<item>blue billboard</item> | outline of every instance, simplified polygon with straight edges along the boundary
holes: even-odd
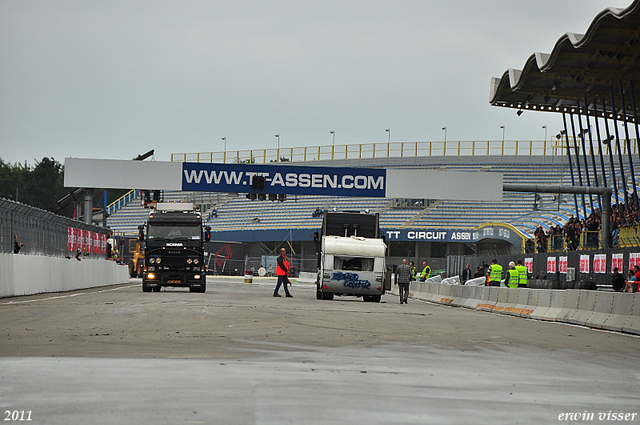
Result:
[[[272,165],[198,163],[183,163],[182,191],[230,192],[245,193],[285,194],[340,196],[355,197],[385,197],[387,181],[386,170],[382,169],[375,169],[301,166],[276,164]]]

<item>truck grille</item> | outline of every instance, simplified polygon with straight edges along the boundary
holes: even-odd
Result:
[[[186,253],[183,251],[166,251],[163,257],[163,266],[171,268],[181,268],[186,266]]]

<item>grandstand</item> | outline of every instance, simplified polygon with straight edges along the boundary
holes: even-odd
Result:
[[[541,226],[545,229],[566,222],[576,211],[573,196],[539,195],[538,201],[533,194],[505,192],[502,202],[480,202],[429,200],[421,207],[400,206],[398,200],[373,198],[345,198],[314,196],[290,196],[285,202],[251,201],[242,194],[209,194],[165,191],[164,201],[189,201],[201,206],[207,224],[216,232],[304,229],[318,229],[322,219],[311,215],[318,208],[325,210],[368,210],[372,213],[380,213],[381,228],[427,228],[432,229],[473,228],[488,222],[498,222],[511,224],[526,237],[532,237],[536,227]],[[461,155],[457,156],[436,156],[403,158],[373,158],[354,160],[315,161],[317,165],[401,168],[408,168],[474,172],[503,172],[504,183],[547,185],[571,185],[571,177],[566,157],[561,155],[530,156],[526,155],[508,156]],[[116,233],[136,234],[138,225],[145,223],[147,212],[137,199],[130,202],[109,217],[108,224]],[[583,217],[591,213],[589,201],[585,212],[581,205],[578,201],[578,216]],[[213,207],[217,208],[217,217],[210,216]],[[416,186],[430,182],[415,182]]]
[[[307,257],[313,257],[313,233],[321,227],[322,217],[312,214],[317,210],[354,210],[379,214],[382,232],[463,230],[470,233],[488,223],[506,226],[516,231],[521,239],[532,239],[537,228],[542,227],[546,232],[551,226],[563,225],[573,216],[584,218],[592,213],[592,204],[586,195],[583,209],[581,196],[504,192],[502,202],[483,202],[459,200],[438,200],[329,197],[314,195],[290,195],[283,202],[251,200],[242,194],[165,191],[163,195],[164,201],[182,201],[195,203],[202,211],[205,224],[211,227],[213,240],[244,242],[249,256],[257,257],[269,251],[266,247],[285,241],[296,244]],[[472,179],[475,172],[502,173],[504,184],[556,185],[569,186],[573,183],[567,156],[561,154],[562,149],[552,149],[553,154],[539,155],[507,155],[411,156],[374,158],[321,160],[312,162],[317,166],[422,169],[463,172],[469,172]],[[145,223],[149,211],[142,206],[139,197],[131,200],[110,215],[106,224],[117,234],[137,234],[137,226]],[[432,255],[433,241],[409,241],[405,238],[389,242],[392,256],[407,255],[415,258]],[[475,251],[481,246],[470,240],[458,241],[445,240],[444,247],[438,248],[439,255],[456,255]],[[522,250],[518,243],[495,239],[486,242],[500,251]],[[606,164],[607,179],[611,178],[611,168]],[[598,198],[593,196],[593,207],[598,208]],[[621,181],[621,174],[616,166],[616,178]],[[394,248],[402,240],[405,244],[400,249]],[[416,187],[430,182],[415,181]]]

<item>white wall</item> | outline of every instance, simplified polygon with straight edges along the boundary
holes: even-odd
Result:
[[[65,291],[124,283],[129,282],[128,266],[121,266],[112,261],[92,259],[84,259],[78,262],[75,258],[71,259],[31,255],[0,254],[0,298],[12,296]]]

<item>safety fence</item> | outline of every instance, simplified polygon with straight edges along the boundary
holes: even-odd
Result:
[[[243,150],[224,152],[176,153],[171,155],[171,162],[262,163],[289,161],[309,161],[343,159],[387,158],[398,157],[481,155],[563,155],[563,143],[555,140],[549,141],[435,141],[399,142],[313,146],[249,150]]]
[[[71,251],[81,250],[85,254],[100,258],[102,249],[106,247],[106,237],[109,231],[104,228],[88,224],[66,217],[54,214],[50,212],[6,199],[0,199],[0,253],[13,253],[14,247],[14,236],[17,236],[18,242],[22,244],[19,254],[33,254],[60,257],[69,256]]]
[[[183,153],[175,153],[171,155],[171,162],[246,163],[258,163],[306,161],[404,157],[441,156],[508,155],[523,156],[557,156],[566,154],[566,140],[553,140],[526,140],[470,141],[431,141],[330,145],[248,150]],[[584,148],[587,155],[595,155],[606,154],[605,149],[596,145],[585,144]],[[582,150],[582,140],[570,138],[570,144]],[[637,144],[634,139],[631,145],[631,153],[637,154]],[[620,143],[623,154],[627,153],[626,144]]]
[[[410,287],[410,295],[415,298],[441,304],[526,318],[560,322],[640,335],[640,294],[583,290],[564,290],[471,286],[428,282],[413,282]],[[398,287],[394,285],[391,292],[397,295]]]
[[[503,275],[507,273],[509,262],[513,261],[522,260],[529,271],[529,278],[549,282],[551,288],[558,289],[587,288],[596,289],[600,286],[611,285],[611,275],[615,266],[626,278],[626,272],[636,264],[640,266],[640,246],[633,247],[592,250],[561,251],[555,252],[500,255],[487,254],[468,256],[447,256],[447,276],[461,275],[467,263],[474,273],[478,266],[490,265],[493,259],[503,268]]]

